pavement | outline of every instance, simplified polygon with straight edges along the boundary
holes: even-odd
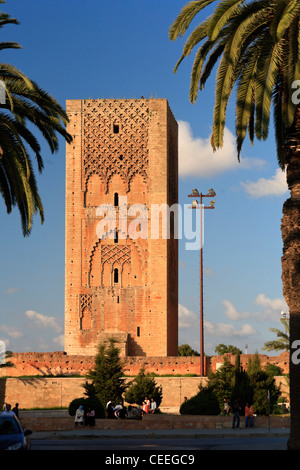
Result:
[[[238,438],[247,437],[284,437],[288,438],[290,432],[289,428],[241,428],[237,431],[230,428],[212,429],[172,429],[130,430],[100,430],[91,428],[77,429],[78,428],[66,431],[33,431],[30,439],[53,439],[104,438],[110,439],[113,438],[133,438],[137,439],[144,438],[214,438],[236,437]]]

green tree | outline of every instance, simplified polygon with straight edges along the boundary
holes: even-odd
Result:
[[[231,345],[220,344],[215,347],[215,353],[219,355],[223,355],[227,353],[236,354],[242,354],[242,351],[238,348],[232,345]]]
[[[20,71],[11,65],[0,62],[0,85],[5,87],[1,90],[5,96],[5,103],[0,105],[0,193],[4,200],[7,212],[11,212],[13,207],[17,205],[21,218],[23,235],[26,236],[30,234],[34,214],[38,212],[42,223],[44,219],[44,212],[42,202],[39,194],[30,152],[34,154],[38,170],[41,174],[44,167],[40,144],[38,140],[31,130],[32,126],[41,133],[53,154],[59,149],[59,142],[58,135],[62,136],[67,142],[71,142],[72,138],[65,128],[68,121],[66,113],[56,100]],[[18,24],[18,20],[3,12],[0,12],[0,28],[8,24]],[[20,45],[14,42],[0,42],[0,50],[9,49],[20,49]],[[1,0],[0,3],[6,3]]]
[[[271,413],[276,408],[278,399],[280,395],[280,389],[276,385],[273,374],[262,370],[259,355],[257,354],[248,363],[247,371],[240,367],[239,355],[236,359],[235,365],[230,364],[229,359],[225,357],[224,364],[215,372],[210,372],[208,376],[206,387],[199,386],[200,391],[206,389],[205,400],[209,403],[208,396],[210,393],[212,405],[217,397],[219,409],[222,410],[224,399],[227,399],[232,406],[234,400],[238,398],[241,406],[241,413],[243,416],[246,403],[253,404],[256,413],[264,415],[268,414],[268,409],[267,394],[269,389],[271,399],[270,402],[271,406],[270,409]],[[204,394],[201,394],[198,398],[194,400],[187,405],[182,407],[182,412],[189,414],[201,414],[198,408],[205,409],[202,402]],[[216,409],[213,405],[211,411]],[[200,408],[199,399],[202,403]]]
[[[93,396],[85,398],[84,397],[73,399],[69,405],[68,410],[70,416],[75,416],[76,412],[76,411],[81,404],[83,406],[85,413],[90,408],[94,410],[95,412],[95,418],[101,418],[101,419],[105,418],[105,410],[103,405],[100,401],[96,396]]]
[[[264,368],[265,372],[269,375],[274,377],[278,376],[282,376],[283,375],[282,370],[280,367],[275,365],[276,364],[267,363],[265,367]]]
[[[190,415],[218,415],[220,412],[220,408],[218,398],[213,389],[209,387],[200,387],[198,394],[191,398],[187,401],[183,403],[180,408],[180,413]]]
[[[107,402],[111,400],[114,405],[122,401],[122,397],[126,387],[123,371],[123,364],[120,359],[119,354],[119,350],[115,345],[114,339],[110,339],[108,346],[104,344],[100,344],[98,348],[98,353],[95,358],[95,362],[94,369],[90,370],[86,376],[92,383],[88,381],[84,384],[85,394],[89,397],[96,396],[101,402],[104,407],[106,407]]]
[[[136,377],[129,385],[129,387],[125,393],[124,397],[127,403],[141,405],[146,397],[149,399],[153,398],[159,408],[162,400],[162,388],[156,384],[155,379],[149,373],[145,375],[145,369],[141,368],[138,375]]]
[[[191,348],[192,347],[187,344],[183,344],[178,347],[178,355],[181,356],[199,356],[200,354],[196,351]]]
[[[256,352],[253,357],[250,357],[248,361],[247,368],[247,370],[248,374],[252,375],[260,371],[261,371],[261,363],[260,358],[258,352]]]
[[[264,346],[262,348],[263,350],[272,351],[289,350],[290,343],[289,332],[289,319],[287,318],[281,318],[280,320],[283,325],[285,329],[284,332],[278,329],[274,328],[270,328],[269,330],[277,335],[277,340],[273,340],[265,342]]]
[[[237,355],[236,358],[235,363],[234,384],[232,389],[231,400],[231,404],[233,405],[234,400],[237,399],[239,400],[241,407],[241,414],[243,414],[246,403],[248,402],[253,403],[253,389],[251,386],[249,376],[245,370],[240,366],[240,355]]]
[[[195,17],[205,8],[215,3],[215,9],[194,28],[185,43],[182,55],[176,65],[175,72],[184,58],[196,49],[192,70],[190,86],[190,101],[195,104],[199,90],[203,90],[207,80],[217,65],[214,112],[211,141],[214,150],[222,147],[226,117],[227,106],[234,89],[236,93],[236,129],[237,155],[239,159],[247,132],[251,143],[256,139],[265,141],[269,134],[271,107],[274,112],[274,125],[278,164],[282,170],[286,169],[290,197],[284,204],[281,228],[283,241],[282,272],[283,292],[290,311],[290,340],[291,348],[300,337],[300,253],[299,249],[300,233],[299,220],[300,214],[299,181],[300,165],[299,153],[300,119],[300,109],[297,89],[300,76],[300,43],[299,39],[300,19],[300,3],[296,0],[254,0],[246,2],[242,0],[201,0],[189,2],[185,5],[169,29],[169,36],[172,41],[184,35]],[[288,444],[289,449],[300,449],[300,401],[299,397],[300,367],[291,361],[290,369],[291,413],[290,437]]]
[[[253,399],[252,401],[255,413],[262,415],[268,415],[268,390],[270,395],[270,412],[272,413],[275,408],[276,408],[279,396],[280,396],[280,388],[276,386],[275,380],[273,374],[269,374],[267,370],[263,371],[261,367],[260,359],[258,353],[256,353],[252,362],[248,363],[247,372],[249,379],[249,383],[253,391]]]
[[[232,389],[234,385],[235,373],[235,367],[232,365],[227,357],[224,358],[224,363],[217,369],[215,373],[209,372],[207,386],[213,390],[218,399],[219,405],[221,410],[223,408],[224,400],[225,399],[230,403],[231,401]]]

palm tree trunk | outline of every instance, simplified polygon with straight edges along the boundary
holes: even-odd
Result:
[[[294,124],[288,131],[286,141],[286,146],[288,154],[287,163],[287,181],[290,192],[290,198],[284,203],[283,210],[282,226],[281,227],[283,243],[282,272],[283,293],[289,309],[290,321],[290,390],[291,418],[290,435],[288,443],[288,449],[293,450],[300,450],[300,346],[294,341],[300,341],[300,107],[298,106],[295,119]],[[298,348],[299,354],[296,353]]]

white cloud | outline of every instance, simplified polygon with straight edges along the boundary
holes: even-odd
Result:
[[[249,324],[245,324],[239,329],[233,325],[229,323],[225,323],[219,322],[215,324],[211,323],[212,322],[205,321],[205,329],[207,334],[211,336],[222,338],[245,338],[253,335],[257,335],[257,331],[254,327]]]
[[[224,133],[224,144],[222,148],[214,152],[211,146],[210,137],[205,139],[201,138],[195,138],[192,133],[191,127],[189,122],[179,121],[179,175],[182,177],[195,176],[204,177],[211,177],[229,170],[245,168],[245,169],[259,165],[261,167],[264,163],[262,160],[254,158],[242,158],[239,164],[237,157],[235,137],[226,127]]]
[[[205,347],[207,352],[208,343],[210,349],[213,350],[216,345],[221,341],[222,342],[228,341],[231,343],[257,335],[258,331],[254,327],[249,324],[244,324],[239,328],[230,323],[223,323],[221,322],[213,323],[204,319],[204,332],[206,345]],[[180,344],[186,343],[192,346],[194,349],[199,350],[200,328],[200,321],[199,316],[192,311],[182,305],[179,305],[179,335],[181,339]]]
[[[19,330],[9,326],[5,325],[0,325],[0,331],[5,333],[12,338],[17,339],[15,338],[19,338],[23,336],[23,333],[19,331]]]
[[[194,329],[195,325],[195,324],[199,324],[199,317],[192,311],[180,304],[178,306],[179,324],[179,328],[187,329],[193,327]]]
[[[255,299],[254,304],[263,308],[261,311],[249,312],[239,312],[236,308],[233,303],[228,300],[224,300],[222,303],[226,306],[225,314],[230,320],[234,321],[238,321],[247,318],[261,322],[273,320],[274,321],[279,321],[280,317],[281,311],[288,312],[288,307],[284,299],[280,298],[276,298],[272,299],[267,297],[264,293],[259,293]]]
[[[57,332],[61,332],[62,330],[61,326],[56,321],[55,317],[49,316],[44,315],[32,310],[27,310],[25,313],[26,317],[30,319],[36,327],[48,328],[52,328],[56,330]]]
[[[268,196],[280,196],[285,194],[288,190],[286,179],[286,173],[280,169],[277,169],[274,176],[268,179],[266,178],[260,178],[257,182],[253,182],[249,181],[245,183],[243,182],[240,184],[244,187],[245,192],[254,198],[258,198]]]
[[[57,337],[53,338],[53,342],[59,346],[62,347],[64,347],[64,339],[65,341],[64,335],[60,335]]]
[[[230,301],[226,300],[225,300],[222,302],[226,307],[225,315],[231,320],[235,320],[233,321],[240,320],[245,318],[249,318],[250,314],[247,312],[238,312],[234,305]]]
[[[272,299],[268,298],[264,293],[259,293],[255,300],[255,304],[263,307],[264,308],[263,312],[257,312],[253,315],[257,320],[262,321],[270,320],[279,321],[281,312],[283,311],[288,314],[288,307],[284,299],[280,298],[276,298]]]

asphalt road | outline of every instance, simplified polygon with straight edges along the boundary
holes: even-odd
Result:
[[[103,451],[110,454],[114,451],[122,451],[131,452],[139,451],[156,452],[169,450],[173,452],[196,452],[202,450],[286,450],[287,446],[287,437],[265,437],[228,437],[222,438],[216,437],[212,438],[208,437],[198,438],[184,438],[180,439],[174,438],[143,438],[139,439],[135,438],[115,438],[111,439],[98,437],[86,439],[71,438],[69,439],[31,439],[32,447],[32,451],[41,450],[51,451],[62,450],[94,450]]]

